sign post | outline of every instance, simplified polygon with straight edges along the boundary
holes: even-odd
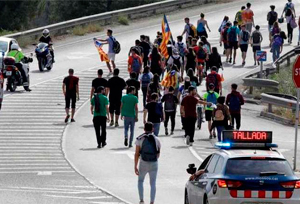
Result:
[[[294,64],[293,69],[293,81],[297,90],[297,100],[296,109],[295,126],[295,139],[294,156],[294,162],[293,169],[296,170],[297,168],[297,150],[298,144],[297,146],[298,138],[298,133],[299,115],[299,107],[300,89],[300,57],[299,54]]]
[[[259,63],[260,61],[260,73],[259,75],[261,75],[258,77],[262,78],[263,72],[263,62],[266,61],[267,61],[267,52],[265,51],[257,51],[256,54],[256,58]]]

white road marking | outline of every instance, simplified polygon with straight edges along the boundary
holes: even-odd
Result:
[[[134,156],[135,152],[131,151],[122,151],[118,152],[111,153],[113,154],[120,154],[127,155],[130,159],[134,160]]]
[[[188,148],[195,158],[199,160],[201,162],[205,161],[197,154],[197,152],[193,149],[194,148],[190,146],[189,148]]]
[[[36,174],[40,171],[0,171],[0,174]],[[66,174],[73,173],[77,173],[74,171],[70,171],[72,170],[66,171],[68,170],[62,170],[58,171],[56,170],[52,170],[52,173],[68,173]],[[0,192],[2,190],[4,190],[0,188]]]

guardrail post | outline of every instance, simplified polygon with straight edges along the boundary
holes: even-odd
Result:
[[[249,94],[253,94],[253,87],[251,86],[250,85]]]
[[[274,112],[272,110],[272,104],[268,104],[268,112],[270,113]]]
[[[277,73],[279,73],[280,65],[279,63],[276,63],[276,69]]]
[[[287,66],[290,66],[290,57],[287,57]]]

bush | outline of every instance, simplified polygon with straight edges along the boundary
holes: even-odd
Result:
[[[118,22],[122,25],[129,25],[129,21],[127,17],[123,16],[119,16],[118,18]]]
[[[103,29],[100,25],[96,24],[89,24],[85,26],[75,26],[72,31],[73,35],[82,36],[83,36],[88,33],[90,33],[99,32],[103,30]]]
[[[0,36],[4,36],[10,34],[18,32],[16,31],[10,31],[4,30],[0,30]]]

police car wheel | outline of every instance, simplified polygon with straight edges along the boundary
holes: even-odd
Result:
[[[185,191],[185,202],[183,203],[188,204],[189,204],[188,196],[187,191],[186,189]]]

